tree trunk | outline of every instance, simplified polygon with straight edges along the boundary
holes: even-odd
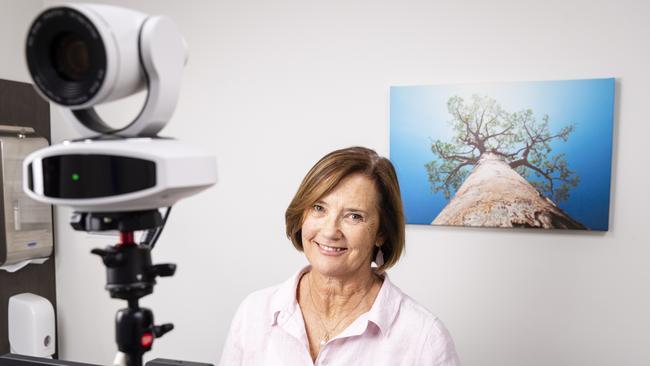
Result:
[[[478,163],[451,200],[434,220],[431,225],[449,225],[495,227],[519,227],[575,229],[587,229],[585,226],[573,219],[550,200],[542,195],[527,181],[514,170],[500,156],[486,152],[481,157]]]

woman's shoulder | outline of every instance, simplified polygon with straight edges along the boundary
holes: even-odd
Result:
[[[273,317],[272,305],[274,296],[277,292],[280,285],[276,285],[255,291],[247,295],[240,303],[231,322],[231,332],[240,336],[250,334],[251,330],[259,331],[265,324],[270,324]]]
[[[413,329],[412,326],[418,326],[414,329],[423,329],[428,337],[437,337],[446,335],[447,331],[440,318],[429,309],[405,293],[395,285],[391,285],[394,287],[393,291],[397,292],[400,299],[394,326],[404,327],[404,330]],[[420,335],[425,337],[425,334]]]
[[[433,320],[437,318],[437,317],[433,312],[413,298],[407,294],[403,294],[403,309],[407,310],[415,316],[421,317],[422,319]]]
[[[422,360],[435,360],[434,364],[439,365],[459,365],[458,357],[456,353],[454,342],[448,330],[438,316],[437,316],[426,307],[407,295],[400,291],[401,295],[401,299],[396,317],[391,328],[391,337],[398,338],[402,340],[407,339],[417,348],[417,354],[421,355]]]
[[[402,302],[400,307],[399,316],[404,318],[409,321],[416,322],[423,325],[429,325],[435,328],[439,328],[441,326],[441,322],[437,315],[436,315],[426,307],[415,300],[407,294],[403,294]]]
[[[256,308],[256,309],[269,307],[274,298],[277,296],[283,284],[276,284],[268,287],[253,291],[246,296],[241,303],[240,307],[251,308]]]
[[[436,321],[437,317],[427,308],[418,302],[406,293],[389,279],[385,274],[384,285],[379,295],[379,300],[382,306],[390,308],[392,312],[396,313],[401,318],[406,318],[406,320],[415,321],[421,323],[432,323]]]

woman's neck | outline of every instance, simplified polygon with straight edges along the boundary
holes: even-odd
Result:
[[[372,293],[381,280],[376,276],[369,267],[367,272],[365,271],[352,277],[344,278],[332,277],[324,276],[312,270],[306,275],[307,279],[309,294],[317,309],[325,317],[330,318],[345,315],[363,306],[362,302],[367,302],[370,306],[375,296],[367,296]]]

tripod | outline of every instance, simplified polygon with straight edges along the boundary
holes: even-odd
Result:
[[[73,228],[79,231],[95,231],[118,230],[120,234],[120,242],[104,249],[94,249],[90,252],[100,256],[106,268],[107,276],[106,287],[111,297],[127,300],[129,307],[118,310],[116,317],[116,342],[119,350],[114,362],[114,366],[142,366],[142,355],[151,349],[155,338],[159,338],[173,329],[173,324],[154,325],[153,312],[149,309],[139,307],[139,299],[153,292],[156,277],[172,276],[176,268],[176,264],[152,264],[151,255],[152,243],[136,244],[134,240],[134,231],[145,230],[158,230],[158,235],[165,223],[158,209],[145,211],[110,213],[74,213],[70,221]]]

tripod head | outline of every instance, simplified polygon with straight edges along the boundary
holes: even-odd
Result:
[[[157,277],[168,277],[175,273],[176,265],[170,263],[153,265],[151,258],[152,243],[135,244],[134,231],[149,230],[161,230],[165,222],[158,209],[132,212],[112,212],[108,213],[74,212],[70,221],[73,228],[80,231],[95,231],[120,230],[120,240],[116,245],[101,249],[94,249],[90,252],[101,257],[107,273],[106,287],[111,297],[126,300],[129,308],[120,309],[116,315],[116,342],[121,353],[117,356],[124,359],[115,363],[130,365],[141,365],[143,354],[151,349],[155,338],[159,338],[173,329],[173,324],[154,325],[154,316],[151,310],[139,307],[139,299],[153,292]]]
[[[100,256],[107,270],[107,283],[106,288],[109,292],[111,297],[132,301],[152,293],[157,277],[167,277],[173,275],[176,268],[175,264],[161,264],[153,265],[151,259],[151,243],[146,243],[139,245],[134,242],[134,231],[149,230],[158,230],[162,228],[164,222],[158,209],[132,212],[86,213],[75,212],[70,221],[73,228],[79,231],[96,231],[119,230],[120,234],[120,241],[117,245],[101,249],[94,249],[90,252]]]

